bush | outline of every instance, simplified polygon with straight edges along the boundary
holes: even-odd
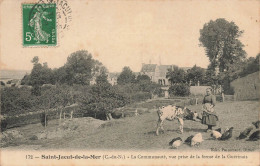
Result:
[[[80,104],[81,108],[85,112],[85,116],[90,116],[98,119],[105,120],[108,113],[109,113],[115,108],[117,108],[122,107],[128,103],[128,98],[120,92],[117,88],[113,87],[109,84],[101,84],[99,85],[94,85],[89,89],[88,93],[85,93],[81,94],[80,100]]]
[[[149,99],[151,99],[152,95],[148,92],[138,92],[136,93],[131,96],[131,100],[134,102],[138,102],[143,101]]]
[[[35,99],[31,94],[30,89],[13,87],[7,87],[2,89],[1,90],[1,114],[4,115],[18,115],[24,113],[28,110],[32,109],[35,106],[34,101],[35,103]]]
[[[176,84],[170,87],[168,91],[169,91],[170,96],[188,96],[190,93],[190,89],[189,85],[182,83],[178,84]]]
[[[1,119],[1,132],[5,131],[7,128],[8,123],[7,122],[5,119]]]

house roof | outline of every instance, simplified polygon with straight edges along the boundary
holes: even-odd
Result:
[[[173,65],[165,65],[149,64],[142,64],[142,67],[141,72],[155,72],[156,66],[158,66],[159,70],[159,75],[157,76],[161,77],[165,77],[167,72],[168,72],[168,69],[172,68]],[[186,70],[191,69],[191,67],[179,67],[185,71],[188,71]]]
[[[155,72],[156,64],[143,64],[142,67],[141,72]]]
[[[171,66],[173,65],[160,65],[159,67],[158,65],[159,71],[159,77],[165,77],[167,72],[168,72],[168,69],[173,67]]]

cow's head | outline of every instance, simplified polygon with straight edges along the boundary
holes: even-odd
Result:
[[[195,111],[193,111],[189,109],[186,107],[185,106],[183,110],[184,112],[184,118],[188,120],[194,120],[198,117],[198,113]]]

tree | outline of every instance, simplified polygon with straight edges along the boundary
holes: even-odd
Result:
[[[30,61],[34,64],[38,64],[39,62],[39,58],[40,57],[36,56]]]
[[[68,83],[67,82],[67,78],[66,80],[67,74],[64,66],[63,66],[57,69],[53,69],[53,76],[55,79],[55,83],[64,84]]]
[[[170,86],[169,90],[168,90],[170,95],[173,96],[183,96],[181,97],[188,96],[190,93],[190,88],[188,84],[182,83],[178,83],[180,84],[177,84]]]
[[[200,31],[200,35],[199,42],[200,40],[202,46],[205,47],[206,53],[209,58],[210,62],[210,68],[214,70],[214,72],[218,66],[220,72],[224,71],[229,70],[229,65],[237,62],[238,61],[243,61],[246,57],[246,53],[243,49],[244,45],[237,39],[242,35],[243,31],[240,31],[238,26],[233,22],[229,22],[222,18],[212,21],[212,20],[208,23],[204,24],[204,26]]]
[[[28,112],[28,110],[32,110],[35,105],[33,104],[35,97],[32,96],[31,93],[30,89],[26,88],[8,87],[1,89],[1,115],[5,115],[5,114],[14,116],[15,115],[23,113]]]
[[[21,85],[31,85],[31,83],[30,80],[31,82],[30,74],[25,74],[21,81]]]
[[[239,74],[240,77],[243,77],[249,74],[259,71],[260,67],[259,69],[260,64],[259,66],[260,60],[260,53],[258,53],[258,55],[254,58],[255,57],[251,57],[248,59],[247,60],[244,65],[244,66],[241,70]]]
[[[107,70],[104,66],[102,69],[101,67],[100,76],[99,74],[96,78],[96,84],[98,85],[102,85],[109,84],[108,79]]]
[[[63,78],[69,85],[76,84],[87,85],[89,84],[91,79],[98,73],[100,72],[100,69],[103,65],[99,61],[92,59],[92,55],[85,50],[81,50],[83,51],[78,51],[71,54],[67,59],[67,61],[64,67],[66,74],[65,78]]]
[[[37,89],[38,89],[38,87],[44,84],[54,84],[55,82],[53,75],[53,73],[52,69],[49,68],[47,62],[43,63],[43,65],[39,63],[39,59],[36,55],[32,60],[31,62],[33,63],[33,68],[30,75],[25,75],[21,82],[22,84],[26,84],[31,85]]]
[[[211,86],[222,85],[223,89],[225,94],[233,94],[234,92],[230,84],[232,81],[240,77],[243,77],[249,74],[259,71],[259,60],[260,54],[259,54],[255,57],[257,58],[251,57],[243,61],[238,61],[232,64],[229,64],[229,70],[222,72],[218,75],[217,76],[214,70],[209,67],[204,78],[204,83],[207,85]]]
[[[90,54],[86,51],[79,51],[72,53],[67,59],[67,61],[65,65],[64,65],[66,73],[66,79],[65,77],[66,83],[68,83],[69,85],[76,84],[83,84],[81,85],[89,84],[89,82],[92,77],[91,73],[93,68],[94,68],[94,61],[92,58],[91,54]]]
[[[44,87],[42,88],[42,92],[40,96],[38,98],[38,106],[43,109],[44,109],[44,112],[40,115],[41,123],[45,128],[47,128],[46,127],[48,123],[48,110],[52,108],[56,108],[61,106],[64,107],[68,105],[70,105],[74,103],[73,98],[72,91],[71,93],[71,88],[65,85],[56,85],[58,86]],[[60,116],[61,118],[61,113],[63,112],[60,112]]]
[[[39,63],[39,59],[38,56],[35,56],[32,60],[31,62],[33,63],[33,68],[30,75],[24,77],[22,81],[21,81],[23,84],[28,83],[28,84],[33,86],[31,93],[36,96],[40,96],[41,94],[41,86],[44,84],[54,84],[55,82],[53,75],[53,73],[52,69],[49,68],[47,62],[43,63],[43,65]]]
[[[205,74],[205,70],[203,68],[199,67],[198,68],[195,64],[192,68],[187,71],[187,81],[192,82],[195,84],[199,83],[197,82],[199,81],[202,85],[203,81]]]
[[[105,84],[103,83],[101,84],[96,84],[92,86],[91,87],[90,91],[87,93],[82,94],[80,102],[81,108],[83,110],[85,110],[88,115],[88,116],[92,116],[92,117],[104,120],[109,120],[112,118],[111,115],[111,111],[115,108],[121,107],[125,105],[128,101],[125,95],[118,92],[118,89],[109,84]]]
[[[203,81],[204,79],[204,84],[208,86],[216,85],[219,84],[218,78],[219,78],[214,71],[214,70],[207,69],[207,71],[206,72]]]
[[[122,71],[118,77],[117,82],[119,85],[122,85],[130,83],[134,83],[135,81],[135,76],[131,69],[128,67],[124,67]]]
[[[149,76],[144,74],[145,75],[138,75],[136,79],[137,84],[138,83],[145,82],[149,83],[147,82],[151,82],[151,80]]]
[[[105,84],[109,84],[107,79],[108,77],[108,75],[107,74],[102,72],[99,76],[96,77],[96,84],[100,85]]]
[[[161,85],[155,83],[151,81],[150,77],[147,75],[138,75],[136,80],[136,84],[138,87],[138,91],[136,92],[141,92],[141,93],[145,92],[149,92],[151,96],[152,95],[157,95],[159,96],[161,92],[160,89],[161,91]]]
[[[186,73],[183,69],[179,68],[176,66],[174,66],[172,70],[172,68],[170,69],[168,69],[168,71],[166,75],[166,79],[167,77],[168,79],[171,83],[171,85],[177,84],[179,83],[183,83],[187,82],[186,79]]]

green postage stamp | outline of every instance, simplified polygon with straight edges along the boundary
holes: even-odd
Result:
[[[38,4],[22,4],[23,27],[23,45],[26,46],[56,46],[57,44],[57,39],[56,18],[56,4],[53,3],[49,4],[42,4],[36,3]]]

